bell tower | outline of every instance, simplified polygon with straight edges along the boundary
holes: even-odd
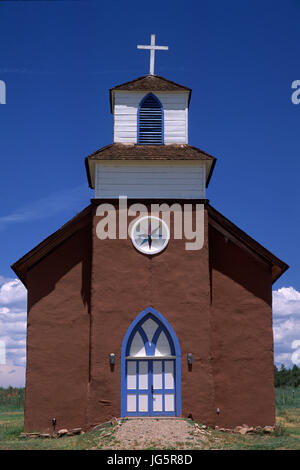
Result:
[[[191,96],[191,89],[160,76],[154,75],[154,59],[151,59],[149,74],[116,86],[110,89],[110,105],[113,116],[113,143],[100,149],[87,157],[85,163],[90,187],[95,190],[94,199],[113,199],[125,196],[130,199],[205,199],[205,190],[208,185],[216,162],[215,158],[203,151],[188,144],[188,113]],[[152,48],[166,47],[168,46],[137,46],[143,48]]]
[[[205,189],[208,185],[212,174],[216,159],[207,153],[195,147],[188,144],[188,110],[191,94],[190,89],[159,76],[147,75],[111,88],[110,95],[111,110],[114,119],[113,144],[102,148],[86,158],[86,169],[90,187],[95,190],[95,198],[107,199],[125,196],[129,199],[135,198],[152,199],[160,198],[171,199],[205,199]]]
[[[156,50],[167,50],[168,46],[155,46],[155,35],[151,35],[151,45],[136,47],[150,50],[150,74],[110,88],[110,106],[113,117],[113,143],[100,149],[85,159],[87,174],[90,187],[95,190],[94,199],[114,199],[124,195],[129,199],[205,199],[205,191],[212,174],[216,159],[202,150],[188,144],[188,112],[191,96],[191,89],[160,76],[154,74],[154,55]]]
[[[188,111],[191,93],[190,89],[159,76],[152,75],[148,75],[126,83],[116,86],[110,90],[111,102],[111,111],[113,115],[114,123],[114,143],[147,145],[176,144],[188,144]]]

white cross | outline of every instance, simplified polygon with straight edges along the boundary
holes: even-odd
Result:
[[[155,45],[155,34],[151,34],[151,45],[137,45],[137,48],[140,49],[146,49],[150,50],[150,75],[154,75],[154,69],[155,55],[155,51],[158,50],[168,50],[168,46],[159,46]]]

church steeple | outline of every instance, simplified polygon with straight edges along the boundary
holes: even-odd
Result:
[[[191,89],[160,76],[154,74],[154,55],[156,50],[167,50],[168,46],[155,46],[155,35],[151,35],[151,45],[137,47],[150,50],[150,74],[115,86],[110,89],[110,103],[113,116],[113,143],[95,152],[86,159],[86,167],[89,184],[95,191],[95,199],[114,199],[124,196],[134,199],[205,199],[206,195],[205,189],[209,182],[217,159],[195,147],[188,145],[188,113],[191,94]]]
[[[147,144],[188,144],[188,111],[191,93],[191,89],[185,86],[180,85],[163,77],[152,75],[147,75],[125,83],[116,86],[110,89],[111,111],[114,117],[114,143],[133,144],[145,144],[145,140],[140,138],[141,129],[147,133],[148,139]],[[145,106],[145,102],[147,95],[152,97],[147,106]],[[158,128],[161,124],[159,139],[157,139]],[[153,131],[151,140],[151,128]]]

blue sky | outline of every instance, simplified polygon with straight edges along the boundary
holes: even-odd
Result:
[[[300,0],[274,1],[201,1],[153,0],[149,5],[139,1],[62,0],[0,1],[0,79],[6,82],[6,105],[0,105],[0,189],[0,272],[3,287],[15,277],[10,265],[88,204],[92,194],[87,184],[83,157],[112,142],[112,118],[109,107],[108,88],[149,73],[149,53],[135,49],[137,44],[149,44],[151,33],[155,33],[158,44],[169,46],[169,51],[156,53],[156,73],[193,89],[189,117],[189,143],[217,156],[218,160],[207,194],[214,207],[292,267],[274,286],[274,290],[290,288],[294,290],[281,291],[281,302],[294,302],[292,310],[285,309],[281,322],[293,319],[300,309],[300,259],[298,253],[299,234],[300,106],[292,103],[292,82],[300,78],[300,62],[298,48],[300,37]],[[1,308],[14,308],[12,299]],[[299,309],[293,310],[299,300]]]

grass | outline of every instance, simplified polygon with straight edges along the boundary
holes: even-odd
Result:
[[[277,411],[284,410],[288,408],[300,408],[300,387],[296,388],[288,387],[279,387],[281,388],[276,388],[275,391],[276,407]]]
[[[23,431],[24,423],[24,413],[19,411],[17,412],[0,412],[0,450],[82,450],[95,448],[99,449],[111,445],[114,441],[114,426],[111,427],[112,434],[107,436],[106,437],[107,431],[103,430],[92,431],[84,434],[70,437],[64,437],[52,439],[37,438],[35,439],[21,438],[19,434]]]
[[[226,433],[212,429],[208,429],[207,440],[203,441],[199,439],[193,440],[189,438],[184,442],[177,442],[175,447],[169,447],[168,450],[175,449],[206,449],[245,450],[293,450],[300,449],[300,389],[284,388],[276,390],[277,422],[280,426],[280,430],[270,435],[263,434],[251,434],[243,435]],[[18,394],[11,391],[6,401],[7,409],[5,410],[3,404],[3,395],[0,388],[0,399],[2,396],[2,405],[0,409],[0,450],[16,450],[20,449],[29,450],[75,450],[113,448],[117,449],[119,444],[116,440],[115,435],[116,425],[76,436],[53,439],[38,438],[34,439],[21,438],[19,434],[23,431],[24,421],[23,411],[19,409]],[[158,449],[154,443],[147,446],[148,449]]]
[[[277,423],[281,425],[281,430],[270,435],[262,434],[250,434],[244,435],[223,433],[223,432],[212,430],[210,441],[204,445],[206,449],[242,450],[283,450],[300,449],[300,424],[299,409],[295,410],[291,409],[284,419],[277,419]],[[298,435],[295,435],[291,432],[290,419],[297,420],[297,431]]]
[[[25,393],[25,388],[16,388],[10,387],[6,389],[0,387],[0,412],[13,411],[21,411],[24,409]]]

